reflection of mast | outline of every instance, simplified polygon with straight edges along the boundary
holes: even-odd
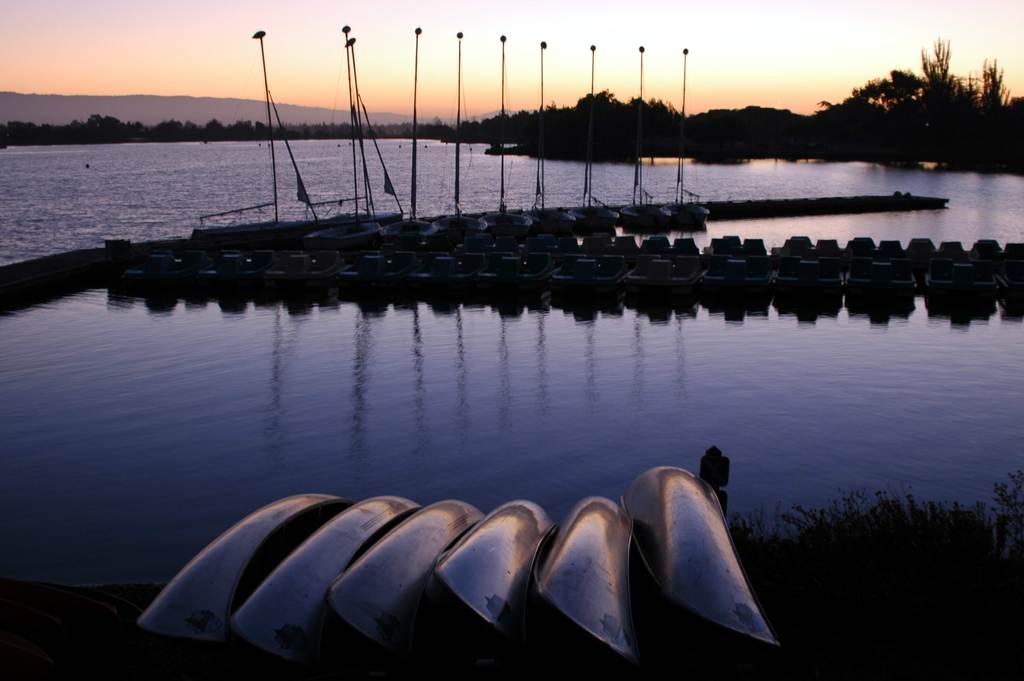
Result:
[[[364,421],[366,408],[365,390],[368,374],[368,362],[371,345],[371,326],[361,310],[357,306],[357,316],[355,324],[355,352],[353,364],[353,392],[352,439],[354,451],[361,451],[364,445],[365,437]]]
[[[507,428],[511,397],[510,371],[509,364],[509,351],[506,333],[506,321],[504,317],[499,314],[500,326],[499,353],[500,375],[500,391],[499,400],[500,406],[499,410],[500,424],[503,429]]]
[[[644,399],[644,355],[640,316],[636,315],[634,321],[634,394],[638,402],[642,403]]]
[[[414,406],[416,426],[418,436],[417,440],[418,448],[422,449],[426,446],[427,434],[425,427],[423,358],[422,337],[419,315],[419,304],[414,302],[413,313],[413,365],[415,377],[414,398]]]
[[[536,316],[538,320],[538,333],[536,347],[537,364],[538,374],[537,407],[542,418],[546,415],[548,408],[547,383],[545,323],[546,315],[542,312],[538,312]]]
[[[467,374],[465,360],[465,349],[463,335],[463,325],[461,311],[461,304],[455,309],[456,331],[456,375],[457,409],[460,436],[464,442],[468,436],[468,417],[466,389],[467,385]]]
[[[676,347],[676,397],[681,398],[686,397],[686,381],[685,358],[685,352],[683,332],[683,318],[681,314],[677,314],[677,323],[675,343]]]
[[[595,352],[594,321],[592,320],[586,324],[585,374],[587,387],[587,399],[592,412],[593,412],[597,402],[596,379],[595,375],[596,371]]]
[[[264,430],[272,449],[276,445],[280,446],[282,409],[281,400],[282,348],[281,305],[276,306],[273,330],[272,358],[271,365],[270,392],[270,403],[267,423]]]

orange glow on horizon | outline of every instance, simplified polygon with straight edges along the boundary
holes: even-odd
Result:
[[[539,103],[539,41],[547,40],[545,87],[547,102],[569,106],[589,90],[590,44],[597,43],[597,88],[610,90],[625,101],[639,92],[639,44],[646,46],[646,95],[681,105],[682,47],[690,48],[687,112],[758,105],[811,113],[821,100],[840,101],[854,88],[895,68],[919,70],[920,52],[940,36],[952,41],[953,71],[961,76],[980,71],[983,58],[999,59],[1012,95],[1024,95],[1024,60],[1013,28],[1024,25],[1024,3],[988,0],[969,6],[951,2],[886,4],[873,0],[856,6],[822,7],[812,2],[780,2],[769,7],[744,0],[727,6],[684,8],[669,2],[646,3],[642,12],[592,7],[586,3],[519,2],[511,9],[480,12],[476,4],[448,2],[428,7],[403,0],[376,7],[345,8],[318,0],[295,9],[264,2],[226,2],[211,6],[190,0],[159,8],[107,0],[73,6],[48,0],[7,10],[0,36],[0,90],[64,94],[147,94],[258,98],[262,95],[258,45],[248,37],[257,29],[267,30],[266,46],[271,90],[278,102],[326,107],[346,106],[341,25],[351,23],[357,42],[360,87],[370,111],[411,113],[414,28],[422,25],[419,106],[422,118],[455,116],[456,31],[464,30],[464,78],[469,117],[484,115],[499,109],[500,33],[508,34],[510,109],[534,109]]]

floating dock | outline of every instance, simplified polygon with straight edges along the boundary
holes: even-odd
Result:
[[[151,251],[163,249],[182,250],[215,248],[292,247],[302,233],[318,228],[314,224],[303,230],[290,225],[280,230],[266,229],[256,244],[249,235],[233,239],[229,234],[214,240],[189,238],[133,243],[122,242],[122,249],[99,248],[81,249],[20,262],[0,267],[0,304],[7,306],[23,304],[52,292],[103,280],[122,271],[128,264],[141,262]],[[726,201],[705,203],[715,221],[762,218],[941,209],[947,207],[947,198],[913,196],[898,192],[890,196],[868,196]]]

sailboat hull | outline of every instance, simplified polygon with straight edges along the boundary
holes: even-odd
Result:
[[[575,220],[574,231],[578,233],[588,234],[595,233],[613,233],[621,215],[616,211],[599,206],[577,208],[570,211]]]
[[[534,231],[543,234],[570,235],[572,234],[577,221],[574,215],[568,211],[553,209],[536,209],[538,210],[528,211],[527,215],[535,221]]]
[[[622,221],[625,228],[636,231],[659,231],[667,230],[673,215],[666,209],[656,205],[630,205],[621,210]]]
[[[505,236],[524,238],[529,235],[535,221],[529,215],[518,213],[499,213],[486,214],[483,218],[489,232],[496,237]]]

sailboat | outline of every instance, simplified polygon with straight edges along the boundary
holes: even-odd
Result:
[[[500,39],[502,50],[501,99],[500,126],[500,153],[501,163],[499,208],[497,212],[486,214],[483,219],[491,233],[496,236],[503,236],[524,237],[528,235],[533,225],[533,218],[520,213],[508,213],[505,201],[505,123],[507,115],[506,108],[506,59],[505,52],[506,36],[502,35]]]
[[[306,204],[307,210],[312,216],[312,220],[282,222],[280,218],[273,117],[272,110],[276,113],[276,105],[273,101],[269,89],[264,46],[265,31],[260,30],[253,34],[252,39],[259,40],[264,83],[264,96],[266,104],[268,144],[270,150],[273,192],[273,202],[255,205],[201,216],[199,227],[194,230],[192,235],[193,239],[220,241],[263,240],[301,234],[319,225],[320,221],[309,198],[287,139],[284,135],[279,114],[277,118],[282,139],[285,143],[296,175],[298,200]],[[215,221],[271,208],[275,209],[273,221],[245,222],[221,226],[205,227],[207,220]]]
[[[416,27],[415,32],[416,39],[415,45],[413,105],[411,174],[410,211],[410,218],[381,228],[381,233],[385,240],[394,239],[403,234],[414,234],[422,237],[438,232],[439,228],[433,223],[417,219],[417,123],[418,63],[419,39],[423,29]]]
[[[364,121],[378,155],[384,174],[385,192],[397,198],[371,127],[359,90],[355,51],[356,39],[348,37],[351,30],[349,26],[344,26],[343,31],[346,38],[345,45],[350,108],[350,122],[352,135],[353,187],[355,204],[352,222],[328,227],[311,233],[303,238],[303,247],[308,250],[352,250],[370,247],[380,237],[381,221],[377,217],[387,217],[392,222],[401,218],[401,211],[384,216],[377,216],[374,205],[364,143],[363,125]],[[363,181],[365,214],[360,212],[359,178],[361,173]],[[358,160],[356,149],[357,141],[359,149]]]
[[[474,235],[484,233],[487,227],[486,223],[481,219],[462,215],[460,200],[460,149],[461,115],[463,98],[462,83],[462,52],[461,47],[464,34],[460,30],[457,34],[458,46],[456,138],[455,143],[455,169],[454,188],[455,214],[443,217],[433,223],[438,229],[446,232],[451,240],[460,242],[468,235]]]
[[[592,57],[590,101],[588,120],[584,184],[584,205],[570,211],[575,219],[576,231],[588,233],[599,232],[613,232],[619,219],[619,213],[605,206],[599,200],[595,206],[592,187],[593,143],[593,131],[595,100],[594,83],[595,68],[596,46],[591,44],[590,49]]]
[[[540,105],[538,111],[538,122],[539,130],[538,153],[535,204],[533,211],[528,211],[527,215],[535,221],[537,231],[544,233],[571,235],[576,221],[575,217],[567,211],[556,209],[549,209],[545,207],[544,145],[545,141],[544,128],[544,53],[547,47],[547,43],[543,41],[539,44],[541,49],[540,56],[541,73],[540,80]]]
[[[687,67],[688,49],[684,48],[683,53],[684,59],[682,101],[682,106],[680,118],[680,135],[679,154],[677,166],[676,196],[675,203],[665,206],[672,214],[672,225],[691,230],[706,230],[706,222],[710,212],[707,208],[698,204],[699,197],[693,193],[686,190],[684,186],[684,158],[685,144],[686,94]]]
[[[637,120],[636,153],[634,172],[634,182],[632,204],[622,209],[621,214],[623,223],[626,228],[643,231],[661,229],[667,227],[672,216],[667,209],[644,202],[649,196],[643,188],[643,130],[642,126],[644,99],[644,70],[643,61],[645,49],[642,45],[639,49],[640,55],[640,93],[637,103]]]

